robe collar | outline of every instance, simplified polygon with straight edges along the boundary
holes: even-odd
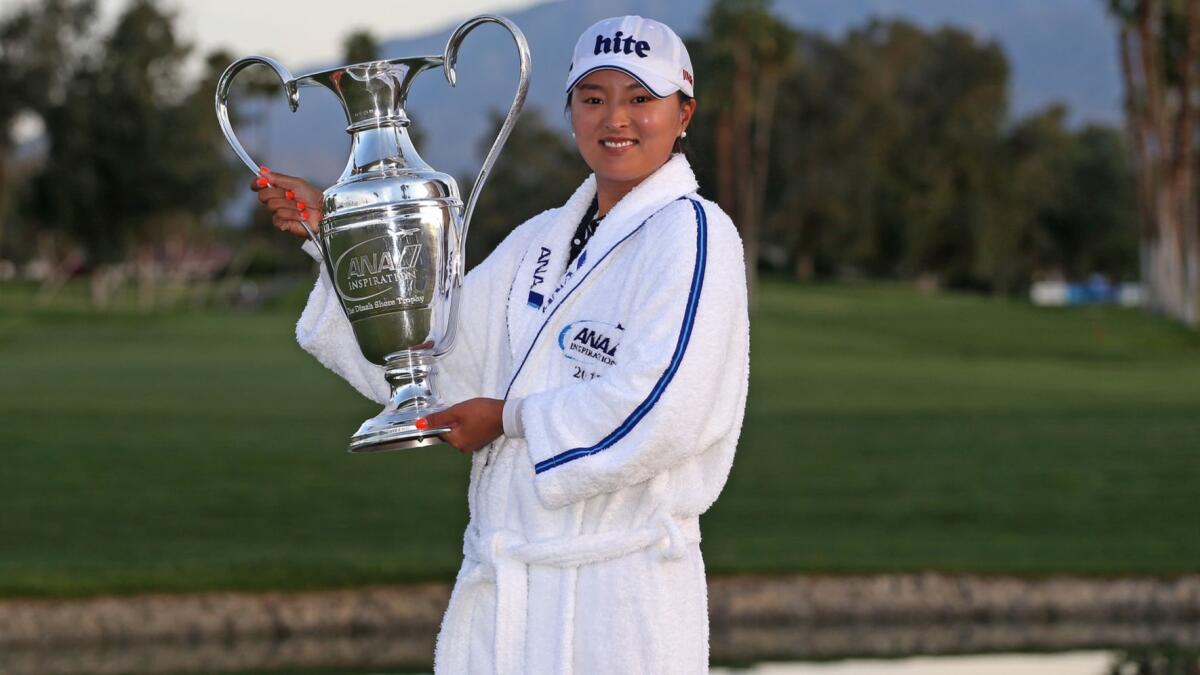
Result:
[[[553,263],[560,276],[542,308],[543,314],[550,314],[555,303],[561,300],[590,273],[592,267],[601,261],[650,217],[671,202],[695,191],[698,186],[693,172],[685,156],[675,153],[666,163],[634,188],[612,207],[599,227],[575,260],[564,269],[569,247],[569,240],[596,194],[595,175],[590,175],[561,209],[547,231],[554,253]]]
[[[544,298],[539,311],[529,312],[510,308],[510,316],[513,354],[518,372],[549,323],[559,314],[557,307],[577,295],[577,287],[586,282],[594,268],[601,263],[652,216],[672,202],[696,191],[698,184],[685,155],[675,154],[667,162],[628,193],[611,209],[575,261],[565,268],[570,239],[596,193],[594,174],[588,177],[547,224],[538,244],[530,248],[534,258],[543,247],[552,251],[549,266],[554,272],[548,275]],[[524,284],[515,284],[510,307],[520,307],[524,302]],[[529,276],[526,271],[533,262],[528,252],[519,275]]]
[[[696,191],[698,186],[695,176],[686,157],[681,154],[674,154],[666,163],[629,192],[611,208],[581,253],[579,258],[585,258],[583,265],[579,265],[579,259],[572,263],[572,267],[585,268],[588,264],[587,258],[598,259],[609,249],[641,224],[645,219],[670,202]],[[572,233],[596,194],[595,175],[591,174],[576,191],[562,209],[562,216],[571,227]]]

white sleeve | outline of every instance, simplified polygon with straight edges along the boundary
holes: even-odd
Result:
[[[519,408],[534,473],[535,488],[544,507],[555,508],[647,480],[739,431],[748,367],[748,321],[745,270],[741,243],[731,222],[717,209],[711,224],[701,203],[693,201],[687,214],[692,222],[682,223],[683,211],[675,209],[668,233],[655,241],[668,242],[638,278],[637,314],[628,321],[618,349],[617,363],[601,377],[526,395]]]
[[[502,427],[504,435],[509,438],[513,438],[517,439],[524,438],[524,432],[523,423],[521,419],[521,406],[523,399],[515,397],[505,399],[502,409]]]
[[[300,346],[328,368],[342,377],[364,396],[383,405],[388,401],[390,390],[383,376],[384,368],[368,361],[363,355],[354,336],[352,328],[333,287],[326,266],[322,263],[320,254],[312,241],[306,241],[302,248],[318,262],[319,271],[318,278],[309,296],[305,307],[296,326],[296,337]]]

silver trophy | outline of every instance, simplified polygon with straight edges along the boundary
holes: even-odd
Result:
[[[298,108],[300,87],[321,86],[333,92],[343,105],[352,139],[350,159],[338,182],[324,192],[319,233],[304,225],[311,240],[317,245],[364,356],[384,368],[392,395],[381,414],[364,422],[351,439],[349,452],[375,452],[433,445],[447,428],[416,429],[415,420],[445,408],[429,383],[439,356],[452,349],[457,321],[458,296],[464,271],[464,243],[477,198],[525,100],[531,67],[528,46],[523,33],[507,18],[485,15],[469,19],[454,30],[441,56],[402,58],[351,65],[296,77],[272,58],[253,56],[237,60],[225,70],[216,87],[216,112],[221,128],[237,155],[256,175],[260,170],[241,145],[228,122],[227,99],[232,79],[242,70],[257,63],[271,67],[280,78],[292,112]],[[451,176],[434,170],[421,159],[410,140],[404,106],[411,82],[424,70],[441,66],[451,86],[456,82],[455,66],[460,45],[470,31],[485,23],[499,23],[513,35],[520,57],[520,79],[516,95],[501,128],[486,157],[464,210],[457,184]]]

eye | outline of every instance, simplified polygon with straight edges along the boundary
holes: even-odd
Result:
[[[595,96],[584,97],[583,101],[584,103],[594,105],[598,104],[602,102],[600,98]]]
[[[644,103],[649,101],[649,97],[644,95],[638,95],[633,98],[633,103]]]

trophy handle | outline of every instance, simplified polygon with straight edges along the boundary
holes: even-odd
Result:
[[[291,112],[298,110],[299,98],[299,88],[291,73],[280,63],[268,57],[260,56],[250,56],[235,61],[222,74],[217,85],[215,99],[216,114],[222,131],[233,150],[254,175],[260,175],[259,164],[252,159],[243,147],[232,128],[229,118],[227,106],[228,94],[234,77],[243,70],[252,65],[264,65],[272,69],[282,82]],[[325,251],[316,234],[302,219],[301,224],[311,240],[326,260]]]
[[[528,44],[523,32],[509,19],[494,15],[481,15],[468,20],[455,29],[448,41],[443,56],[444,73],[451,87],[456,85],[456,74],[455,67],[460,46],[468,33],[478,26],[487,23],[501,24],[511,34],[517,47],[520,63],[520,79],[515,96],[500,130],[485,158],[468,200],[459,239],[459,259],[454,271],[456,283],[461,283],[465,258],[464,248],[468,229],[478,197],[496,159],[507,140],[526,99],[531,70],[531,62]]]

